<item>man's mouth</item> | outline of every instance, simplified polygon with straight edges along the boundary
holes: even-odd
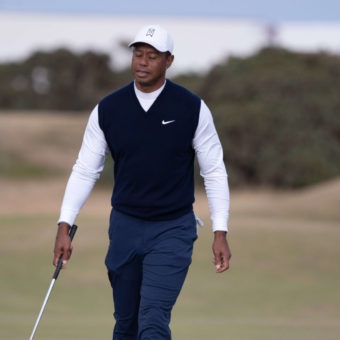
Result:
[[[136,73],[135,71],[136,76],[143,78],[144,77],[148,76],[149,72],[142,70],[136,70]]]

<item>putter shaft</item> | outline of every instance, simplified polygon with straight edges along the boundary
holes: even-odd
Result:
[[[29,340],[32,340],[38,325],[40,321],[41,317],[46,305],[53,287],[56,280],[62,267],[63,262],[62,261],[63,257],[63,253],[59,258],[57,266],[53,275],[53,277],[48,290],[41,308],[37,319],[30,337]],[[72,241],[74,236],[77,229],[77,225],[73,225],[70,229],[69,234],[71,241]]]
[[[32,340],[36,330],[41,318],[42,314],[44,310],[49,297],[52,289],[56,280],[53,278],[51,282],[47,293],[45,298],[38,316],[32,332],[29,340]]]

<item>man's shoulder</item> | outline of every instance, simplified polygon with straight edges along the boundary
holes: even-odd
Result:
[[[180,85],[169,80],[167,80],[167,84],[168,90],[171,94],[171,95],[174,99],[174,103],[178,104],[182,104],[185,108],[189,108],[195,112],[199,113],[200,112],[201,104],[201,98],[197,95],[193,93],[186,88]]]
[[[111,103],[111,102],[116,100],[122,97],[124,97],[130,93],[131,93],[131,89],[133,89],[133,81],[125,86],[116,90],[102,98],[100,102],[99,101],[99,106],[104,106]]]
[[[98,116],[99,124],[104,132],[108,122],[115,116],[111,114],[118,108],[118,109],[129,101],[129,97],[131,96],[131,91],[133,91],[133,82],[109,94],[102,99],[98,104]]]
[[[167,80],[167,85],[171,90],[176,92],[179,94],[185,95],[201,100],[201,98],[196,94],[192,92],[183,86],[168,79]]]

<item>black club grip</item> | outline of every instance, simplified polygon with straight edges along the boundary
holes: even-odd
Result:
[[[59,258],[57,266],[55,271],[53,275],[53,279],[57,280],[60,271],[62,267],[63,261],[62,263],[63,257],[63,253]],[[75,225],[74,225],[70,228],[69,235],[69,236],[71,240],[72,241],[78,227]]]

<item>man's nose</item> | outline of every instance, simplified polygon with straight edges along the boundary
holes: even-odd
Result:
[[[140,59],[140,63],[141,65],[146,66],[148,63],[147,55],[143,55]]]

